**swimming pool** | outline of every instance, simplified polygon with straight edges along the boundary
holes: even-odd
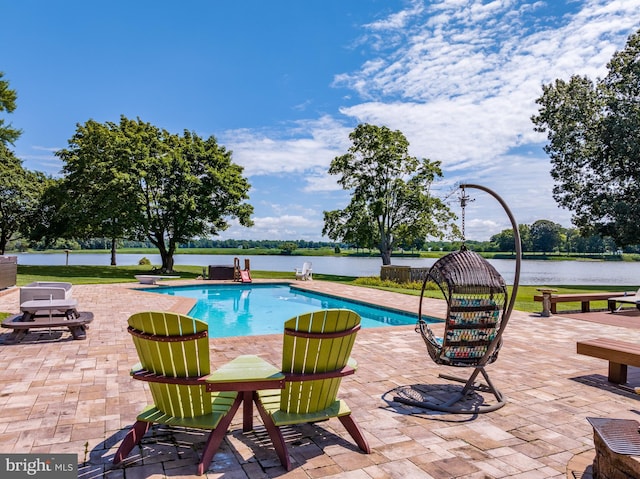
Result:
[[[415,324],[417,320],[416,315],[371,306],[361,303],[292,288],[288,284],[250,285],[211,285],[167,286],[145,289],[149,292],[197,299],[196,304],[188,315],[206,321],[209,325],[209,336],[215,338],[282,333],[283,323],[289,318],[318,309],[339,308],[346,308],[357,312],[362,317],[361,326],[365,328]]]

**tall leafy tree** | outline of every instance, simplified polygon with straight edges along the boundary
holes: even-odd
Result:
[[[530,226],[530,232],[533,250],[541,252],[552,252],[560,246],[562,240],[561,236],[562,226],[549,220],[538,220]]]
[[[101,236],[111,238],[114,252],[117,238],[148,240],[158,248],[162,261],[162,271],[169,272],[173,270],[173,257],[179,244],[200,236],[214,235],[228,227],[228,219],[237,218],[241,225],[250,226],[253,208],[246,202],[250,185],[242,175],[242,168],[231,161],[231,152],[217,144],[215,137],[204,139],[188,131],[178,136],[139,119],[131,120],[123,116],[118,124],[112,123],[101,124],[91,120],[79,126],[67,149],[57,153],[64,163],[63,194],[68,198],[58,207],[59,216],[84,237]],[[116,261],[112,252],[112,265]]]
[[[499,234],[493,235],[490,239],[491,242],[496,244],[499,251],[506,251],[515,252],[515,239],[513,229],[504,229]]]
[[[391,255],[394,247],[431,236],[442,238],[454,215],[442,201],[431,195],[430,188],[435,179],[442,176],[440,163],[414,157],[408,154],[408,141],[400,131],[393,131],[386,127],[360,123],[349,136],[352,144],[347,153],[332,160],[329,170],[330,175],[339,175],[338,183],[352,194],[350,204],[343,210],[325,211],[323,233],[333,240],[339,240],[362,246],[376,245],[380,252],[383,265],[391,264]]]
[[[543,86],[543,95],[536,101],[540,105],[538,115],[531,117],[536,130],[547,133],[548,143],[544,148],[550,157],[552,165],[551,175],[555,182],[553,196],[559,205],[573,211],[572,221],[584,235],[596,234],[613,237],[618,247],[640,243],[640,224],[637,220],[640,214],[640,30],[629,37],[624,50],[615,53],[608,65],[608,73],[606,77],[595,82],[586,77],[574,76],[568,81],[558,79],[554,83]]]
[[[137,183],[133,177],[133,164],[130,157],[131,150],[118,124],[110,123],[102,124],[90,119],[83,125],[77,125],[76,133],[69,141],[69,147],[55,153],[62,159],[64,176],[61,184],[52,185],[52,190],[48,192],[48,203],[55,211],[49,229],[51,236],[81,238],[101,237],[111,239],[111,265],[116,265],[116,241],[129,237],[135,229],[139,205]]]
[[[242,175],[243,168],[232,161],[231,152],[219,145],[213,136],[203,140],[196,134],[185,130],[182,135],[173,135],[148,123],[122,118],[120,128],[125,137],[135,168],[134,176],[138,184],[138,206],[137,233],[138,239],[146,238],[159,249],[162,260],[162,271],[173,271],[173,257],[178,245],[198,236],[215,235],[229,226],[228,219],[235,218],[244,226],[251,226],[252,206],[246,202],[250,185]]]
[[[0,254],[4,254],[9,241],[28,236],[31,228],[37,223],[36,219],[40,197],[47,180],[44,174],[23,169],[22,163],[4,144],[0,143]]]
[[[35,214],[33,223],[29,233],[29,239],[36,243],[46,247],[52,247],[56,245],[58,239],[63,238],[68,239],[81,237],[78,233],[82,225],[73,217],[68,216],[72,211],[73,204],[69,204],[71,200],[62,178],[48,178],[44,186],[37,212]]]
[[[501,231],[500,233],[491,237],[489,241],[497,245],[499,251],[507,251],[515,253],[515,239],[513,229],[509,228]],[[521,243],[522,251],[532,251],[530,227],[525,224],[519,224],[518,227]]]
[[[11,89],[8,81],[2,80],[4,73],[0,71],[0,112],[12,113],[16,107],[17,94],[15,90]],[[8,144],[12,144],[18,139],[21,134],[21,130],[16,129],[9,123],[5,123],[4,119],[0,118],[0,142],[6,146]]]

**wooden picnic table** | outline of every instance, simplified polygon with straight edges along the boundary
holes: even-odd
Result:
[[[51,300],[32,300],[22,303],[20,307],[21,313],[9,317],[2,321],[1,326],[13,330],[9,337],[4,340],[6,344],[20,343],[32,329],[50,329],[60,327],[65,327],[70,331],[74,339],[81,340],[86,338],[87,324],[93,320],[93,312],[77,312],[78,301],[74,299],[53,299]]]

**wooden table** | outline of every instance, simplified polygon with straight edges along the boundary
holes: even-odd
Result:
[[[257,391],[267,389],[284,389],[284,374],[277,368],[256,355],[242,355],[225,364],[209,375],[206,379],[206,389],[211,392],[218,391],[239,391],[239,399],[243,404],[243,431],[247,432],[253,430],[253,402],[257,401]]]

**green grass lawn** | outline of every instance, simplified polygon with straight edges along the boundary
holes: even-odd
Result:
[[[130,282],[136,282],[134,276],[138,274],[150,274],[150,266],[50,266],[18,265],[17,287],[36,281],[64,281],[76,284],[96,284]],[[338,282],[366,287],[370,287],[413,295],[420,295],[420,285],[415,283],[411,285],[397,285],[387,282],[383,283],[369,278],[359,280],[355,277],[318,274],[314,274],[314,279]],[[528,312],[539,312],[543,309],[541,303],[533,301],[534,294],[538,294],[537,285],[521,285],[518,290],[515,306],[517,310]],[[637,286],[579,286],[545,285],[543,286],[557,289],[559,293],[572,293],[606,291],[636,291]],[[204,269],[200,266],[176,266],[174,273],[184,279],[194,279],[202,275]],[[291,272],[252,271],[251,276],[256,279],[293,279]],[[574,303],[557,303],[558,312],[580,310],[580,302]],[[606,301],[596,301],[591,303],[591,309],[604,309],[608,306]],[[428,290],[427,297],[442,298],[438,290]],[[0,313],[0,318],[10,313]]]

